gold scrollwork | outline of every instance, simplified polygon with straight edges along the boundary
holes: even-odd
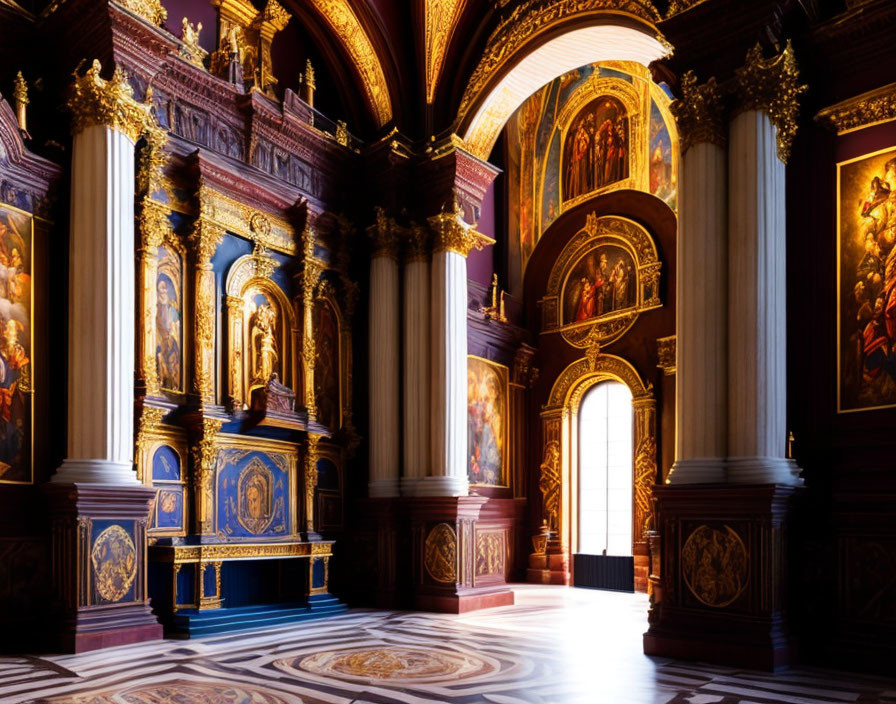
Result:
[[[91,551],[91,559],[94,581],[97,592],[102,599],[108,602],[118,602],[127,594],[135,580],[138,571],[137,552],[133,541],[127,531],[119,525],[113,524],[101,532],[94,541]]]
[[[698,85],[694,71],[688,71],[681,78],[681,97],[671,103],[670,110],[674,116],[678,125],[682,155],[692,146],[699,143],[709,143],[724,147],[726,143],[726,125],[724,117],[724,106],[721,91],[714,78],[710,78],[703,85]]]
[[[145,480],[148,478],[140,475],[145,471],[144,462],[144,456],[152,440],[152,436],[161,426],[162,420],[166,413],[166,409],[148,405],[143,405],[138,423],[138,429],[135,442],[138,474],[138,480]]]
[[[425,71],[426,75],[426,99],[428,104],[432,104],[444,61],[446,52],[458,20],[465,5],[464,0],[426,0],[424,10]]]
[[[317,466],[320,454],[319,451],[319,443],[322,436],[310,432],[307,436],[307,443],[305,455],[304,470],[304,487],[305,511],[307,532],[314,533],[314,496],[317,485],[318,477],[318,471]]]
[[[764,112],[777,129],[777,152],[781,162],[787,162],[796,132],[799,109],[798,98],[809,86],[799,84],[799,70],[790,40],[783,51],[776,56],[766,59],[758,42],[747,53],[745,65],[735,71],[738,85],[739,100],[738,111],[758,110]]]
[[[453,207],[443,207],[437,215],[429,217],[428,221],[434,233],[433,252],[454,252],[466,258],[473,249],[481,250],[486,246],[494,244],[495,240],[476,231],[473,226],[464,220],[462,209],[458,201],[454,200]]]
[[[168,15],[167,11],[160,0],[114,0],[119,4],[140,17],[144,19],[154,26],[162,26],[166,20]]]
[[[216,437],[223,424],[223,420],[209,417],[203,418],[202,434],[192,448],[194,471],[194,486],[197,523],[198,532],[205,534],[212,532],[214,528],[214,491],[213,487],[217,450]]]
[[[864,93],[831,106],[822,110],[816,115],[815,120],[835,130],[840,135],[871,126],[891,121],[896,120],[896,83],[892,83],[874,90]]]
[[[749,567],[749,558],[745,545],[736,531],[727,524],[714,528],[704,524],[692,531],[684,543],[681,553],[681,569],[686,585],[695,598],[705,605],[714,608],[722,608],[734,602],[746,590]]]
[[[561,451],[559,442],[552,440],[545,445],[543,459],[539,467],[540,472],[538,485],[542,495],[543,515],[544,520],[551,530],[555,532],[559,530],[559,525],[561,498]]]
[[[423,557],[424,567],[431,578],[440,583],[454,583],[457,579],[457,538],[454,528],[446,523],[440,523],[431,529],[425,540]]]
[[[504,531],[479,531],[476,535],[476,565],[475,576],[498,575],[503,575],[505,568],[505,558],[506,548]]]
[[[196,25],[192,24],[186,16],[182,20],[182,37],[181,56],[194,65],[200,68],[204,68],[204,60],[208,52],[200,46],[199,39],[200,33],[202,29],[202,23],[200,22]]]
[[[215,399],[214,376],[215,360],[215,279],[211,260],[218,247],[223,241],[225,232],[222,227],[200,216],[189,240],[193,250],[195,262],[195,352],[194,356],[195,368],[195,388],[203,402],[210,405]]]
[[[151,104],[138,103],[135,99],[133,90],[124,71],[116,67],[111,79],[107,81],[100,77],[102,66],[98,60],[94,60],[90,68],[79,76],[77,69],[73,74],[74,79],[66,105],[73,115],[72,132],[75,136],[90,127],[100,125],[109,127],[126,135],[131,141],[136,142],[155,122],[150,110]]]

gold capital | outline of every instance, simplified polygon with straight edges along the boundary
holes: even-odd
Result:
[[[367,228],[368,235],[371,239],[372,245],[371,258],[388,257],[397,261],[400,241],[399,239],[400,229],[394,219],[387,216],[383,208],[378,206],[375,209],[375,223]]]
[[[211,259],[222,242],[225,234],[224,228],[201,216],[196,222],[193,232],[189,236],[189,240],[195,251],[198,266],[205,268],[211,266]]]
[[[736,71],[739,101],[738,112],[753,110],[764,112],[777,129],[778,156],[785,164],[789,156],[792,142],[797,130],[797,119],[799,111],[798,98],[809,86],[799,84],[799,71],[790,40],[781,53],[768,59],[764,57],[759,42],[747,52],[745,65]]]
[[[405,261],[410,262],[425,262],[429,260],[430,245],[430,234],[427,228],[418,224],[414,224],[407,230],[407,236],[405,240]]]
[[[137,102],[134,98],[133,90],[124,71],[117,67],[109,82],[100,77],[101,65],[98,60],[94,60],[91,67],[83,75],[73,74],[74,79],[67,105],[73,116],[72,134],[76,135],[89,127],[100,125],[109,127],[124,134],[134,142],[155,123],[150,110],[150,105]]]
[[[496,241],[476,231],[473,226],[464,220],[462,210],[459,204],[455,201],[453,210],[444,207],[440,213],[427,219],[435,234],[433,252],[455,252],[466,258],[473,249],[481,250],[488,245],[494,244]]]
[[[714,78],[710,78],[706,83],[698,86],[696,76],[693,71],[689,71],[682,76],[681,85],[681,98],[672,102],[670,109],[676,119],[679,128],[683,155],[693,145],[706,142],[724,147],[726,142],[723,105],[721,92]]]

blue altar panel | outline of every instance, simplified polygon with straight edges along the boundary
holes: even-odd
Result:
[[[227,448],[218,451],[217,491],[216,499],[217,533],[221,539],[277,538],[292,535],[292,530],[289,464],[285,455],[274,453]]]
[[[152,477],[153,481],[181,481],[181,468],[179,455],[174,449],[166,445],[162,445],[156,449],[152,459]]]
[[[181,530],[184,523],[184,490],[182,485],[163,485],[158,488],[156,503],[155,520],[152,528]]]

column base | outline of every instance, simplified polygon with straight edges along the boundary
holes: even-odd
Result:
[[[58,482],[42,485],[49,501],[52,530],[52,569],[55,589],[63,606],[56,638],[63,651],[77,652],[162,638],[162,627],[151,612],[146,591],[146,524],[156,490],[143,486],[111,486],[92,483],[65,484]]]
[[[730,457],[728,461],[728,467],[727,482],[734,484],[778,484],[788,486],[803,486],[803,480],[799,475],[801,470],[794,460],[774,457]]]
[[[398,497],[400,494],[400,483],[399,479],[380,479],[371,481],[368,483],[368,490],[370,498],[387,498]]]
[[[722,458],[692,458],[694,459],[679,460],[675,462],[668,476],[667,483],[673,485],[689,484],[722,483],[726,482],[726,460]]]
[[[415,496],[422,497],[452,497],[467,496],[469,492],[469,483],[466,477],[431,476],[418,479],[417,483]]]
[[[414,607],[420,610],[434,612],[459,614],[482,609],[513,605],[515,597],[512,589],[506,588],[496,591],[484,591],[478,590],[473,593],[458,592],[454,594],[448,595],[416,594],[414,598]]]
[[[417,495],[417,491],[420,478],[410,478],[402,477],[400,481],[401,496],[406,497],[413,497]]]
[[[88,484],[111,485],[132,487],[143,486],[137,478],[133,463],[125,463],[99,459],[66,459],[49,481],[53,483],[68,484]]]
[[[527,582],[539,584],[560,584],[567,585],[571,584],[571,574],[569,568],[569,559],[567,551],[558,539],[548,540],[545,553],[530,553],[528,560],[528,567],[526,575]]]

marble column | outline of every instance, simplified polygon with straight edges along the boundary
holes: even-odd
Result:
[[[427,476],[430,463],[430,325],[430,268],[429,255],[430,245],[428,228],[413,225],[409,233],[404,266],[403,327],[404,373],[403,400],[403,475],[401,479],[401,494],[407,496],[414,496],[420,479]]]
[[[466,319],[467,299],[467,256],[474,246],[479,248],[493,241],[478,233],[464,220],[459,208],[428,218],[434,234],[431,274],[431,306],[430,310],[431,338],[431,463],[429,475],[418,481],[417,496],[464,496],[468,494],[467,461],[467,331]]]
[[[721,94],[713,78],[698,87],[694,74],[690,72],[682,78],[682,97],[672,105],[680,130],[683,155],[679,184],[681,199],[677,253],[677,279],[676,442],[675,461],[668,479],[671,484],[724,482],[727,450],[727,398],[728,370],[727,347],[727,221],[726,154]]]
[[[797,97],[803,88],[798,85],[796,63],[789,45],[781,55],[765,60],[758,45],[748,53],[746,66],[738,70],[739,112],[730,125],[729,194],[729,362],[730,374],[728,416],[728,481],[734,483],[802,484],[797,465],[786,457],[787,420],[786,415],[786,256],[785,165],[796,124]]]
[[[378,208],[375,224],[368,229],[372,242],[370,277],[369,330],[369,494],[373,498],[398,496],[400,487],[399,472],[401,459],[399,445],[400,411],[400,375],[399,360],[400,326],[398,240],[397,224]]]
[[[85,75],[76,79],[69,104],[74,116],[71,191],[70,246],[67,455],[52,482],[139,485],[134,469],[135,275],[135,240],[134,213],[135,178],[134,163],[135,143],[151,120],[148,107],[136,102],[125,75],[118,70],[109,82],[99,77],[101,66],[96,61]]]

